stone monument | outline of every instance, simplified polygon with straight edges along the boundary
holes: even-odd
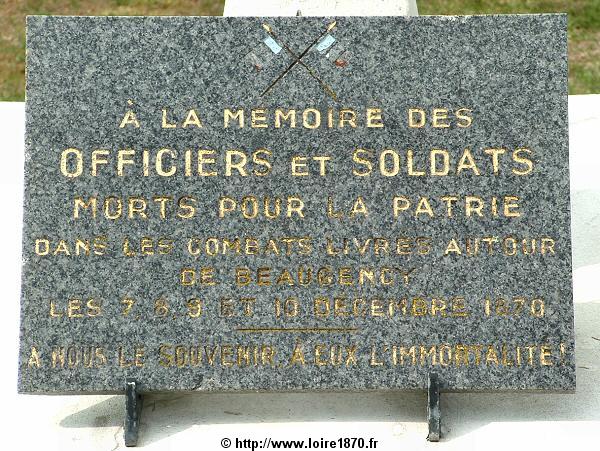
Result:
[[[189,392],[283,390],[433,390],[474,390],[575,390],[568,165],[566,15],[448,17],[368,17],[215,18],[197,17],[28,17],[27,28],[26,169],[19,390],[25,393],[122,393],[127,379],[136,392]]]

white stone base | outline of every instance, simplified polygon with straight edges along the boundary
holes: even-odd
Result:
[[[223,15],[228,16],[296,16],[299,10],[302,16],[411,16],[418,15],[416,0],[292,0],[226,0]]]

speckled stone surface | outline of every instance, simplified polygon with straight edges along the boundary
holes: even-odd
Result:
[[[26,167],[19,391],[43,393],[121,392],[127,377],[136,378],[144,391],[196,391],[424,389],[429,371],[437,372],[446,390],[575,389],[568,165],[566,15],[528,15],[524,16],[337,18],[336,26],[326,33],[332,18],[28,17],[27,31]],[[303,216],[245,219],[238,210],[244,196],[283,198],[282,212],[290,195],[304,200]],[[326,127],[327,109],[356,111],[357,127]],[[449,175],[431,175],[430,150],[444,148],[449,156]],[[247,153],[246,176],[234,169],[226,176],[226,152],[233,149]],[[273,111],[277,108],[298,110],[298,126],[274,128]],[[246,127],[223,127],[224,108],[246,110]],[[323,124],[317,129],[302,128],[302,111],[309,107],[323,112]],[[96,217],[86,207],[74,218],[74,199],[98,196]],[[307,155],[309,176],[291,176],[291,157]],[[199,176],[196,157],[200,149],[216,151],[204,170],[217,176]],[[408,127],[407,110],[423,108],[428,122],[421,128]],[[365,127],[366,108],[381,108],[384,128]],[[487,203],[481,214],[466,215],[465,197],[477,196]],[[502,197],[518,196],[520,217],[505,217]],[[449,110],[448,128],[433,128],[431,118],[434,108]],[[275,303],[297,298],[297,315],[275,314]],[[266,108],[267,128],[251,128],[251,109]],[[189,253],[210,238],[219,244],[219,255]],[[220,218],[218,206],[222,196],[236,200],[238,209]],[[70,147],[81,150],[82,166],[79,176],[74,152],[61,170],[61,154]],[[412,206],[393,217],[393,197],[406,196]],[[181,196],[194,197],[195,216],[182,218],[190,209],[176,207]],[[236,285],[235,268],[249,268],[253,283]],[[384,171],[392,171],[398,154],[398,175],[384,177],[379,170],[379,156],[387,149]],[[163,170],[176,169],[171,177],[156,174],[155,155],[163,148]],[[103,203],[108,197],[110,215],[116,215],[115,197],[124,202],[122,216],[107,219]],[[348,214],[359,195],[368,209],[368,216]],[[195,110],[203,126],[182,127],[190,108]],[[200,270],[214,267],[214,285],[200,284]],[[182,269],[196,269],[195,285],[182,285]],[[480,238],[477,255],[467,255],[466,238]],[[223,250],[223,240],[242,242],[239,253]],[[317,156],[329,156],[326,175],[320,177]],[[535,252],[524,255],[521,240],[536,240]],[[455,117],[460,108],[469,109],[470,127]],[[91,241],[89,255],[76,249],[76,239]],[[344,218],[328,217],[328,196]],[[458,197],[449,217],[442,196]],[[338,252],[346,239],[348,254],[328,255],[327,242]],[[421,196],[430,199],[431,215],[423,203],[420,214],[414,213]],[[264,43],[269,34],[262,25],[270,26],[277,54]],[[96,154],[97,174],[92,176],[92,153],[99,148],[109,152]],[[304,286],[298,282],[298,269],[313,276]],[[259,149],[268,149],[270,168],[261,163]],[[190,149],[192,174],[186,175],[185,151]],[[176,128],[162,128],[162,109]],[[119,176],[118,151],[135,150],[123,158]],[[491,196],[498,196],[497,215],[491,214]],[[491,149],[501,148],[495,172]],[[128,211],[131,197],[134,210],[147,203],[143,214]],[[446,251],[453,238],[462,253]],[[160,196],[169,197],[161,218]],[[409,175],[409,148],[412,152],[413,175]],[[147,237],[146,254],[140,252],[142,238]],[[464,159],[465,148],[473,155],[473,162]],[[144,165],[143,149],[148,149],[149,164]],[[283,43],[303,61],[299,65]],[[372,167],[369,176],[353,175]]]

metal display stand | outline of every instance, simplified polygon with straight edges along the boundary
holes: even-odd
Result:
[[[124,428],[124,438],[125,446],[130,447],[134,447],[138,444],[140,420],[143,403],[143,398],[139,391],[139,383],[134,379],[126,379],[125,391],[126,401]],[[431,442],[438,442],[441,437],[440,385],[437,373],[429,373],[428,378],[428,401],[427,405],[428,431],[427,440]]]
[[[428,428],[428,433],[427,440],[433,442],[438,442],[441,437],[441,422],[440,399],[440,393],[439,380],[436,373],[429,373],[428,378],[428,402],[427,406]]]
[[[124,438],[125,446],[130,447],[137,446],[139,433],[139,426],[143,400],[142,396],[139,392],[139,383],[134,379],[128,379],[126,380],[125,393],[126,408],[124,426]]]

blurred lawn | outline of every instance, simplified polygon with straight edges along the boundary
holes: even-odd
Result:
[[[0,100],[24,100],[25,16],[31,14],[107,15],[221,15],[223,8],[223,0],[104,0],[90,1],[68,0],[0,0]],[[565,12],[569,12],[570,90],[571,94],[591,93],[600,93],[600,0],[417,0],[420,14],[471,14]]]

